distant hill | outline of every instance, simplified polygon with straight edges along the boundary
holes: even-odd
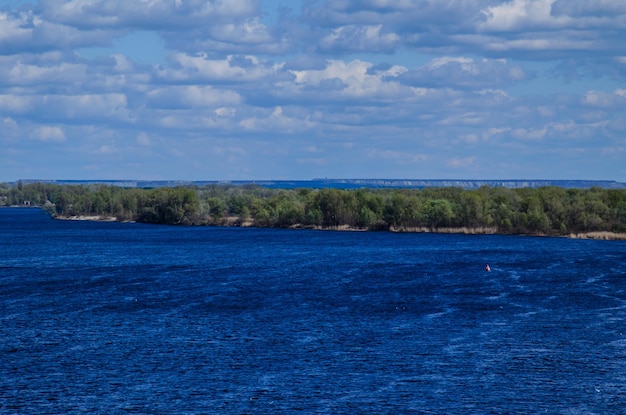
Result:
[[[141,188],[175,187],[180,186],[201,186],[221,184],[226,185],[257,185],[262,187],[291,189],[296,188],[328,188],[345,189],[368,188],[417,188],[440,187],[458,187],[466,189],[475,189],[483,186],[511,188],[534,188],[552,186],[567,188],[577,188],[582,189],[596,187],[607,189],[621,189],[626,188],[626,183],[607,180],[491,180],[415,179],[328,179],[299,180],[262,180],[200,181],[160,180],[156,181],[144,180],[42,180],[30,179],[20,180],[25,184],[32,183],[73,184],[77,185],[98,184],[111,185],[120,187]]]

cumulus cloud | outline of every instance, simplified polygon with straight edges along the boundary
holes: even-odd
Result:
[[[26,96],[4,94],[6,95],[0,95],[0,110],[7,114],[20,114],[25,112],[29,110],[31,106],[30,103],[31,102],[30,98]]]
[[[100,146],[96,151],[97,154],[104,155],[109,155],[113,154],[117,152],[117,149],[113,146],[109,144],[105,144],[105,145]]]
[[[111,120],[124,122],[128,120],[127,100],[125,94],[115,93],[110,94],[59,95],[49,95],[33,97],[32,104],[33,112],[37,112],[42,119],[62,119],[69,122],[93,122],[97,120]]]
[[[159,76],[166,80],[169,79],[180,82],[190,80],[201,81],[226,82],[246,82],[254,81],[265,78],[274,74],[277,69],[275,65],[262,63],[257,57],[249,55],[245,56],[240,56],[230,55],[223,59],[212,59],[205,54],[201,54],[194,56],[179,53],[171,55],[171,59],[173,64],[171,68],[164,69],[159,71]]]
[[[332,51],[336,49],[343,51],[382,52],[392,52],[400,45],[400,37],[394,33],[382,33],[383,25],[366,25],[362,26],[350,25],[333,29],[331,33],[326,36],[321,40],[320,45],[321,50],[326,51]]]
[[[131,27],[152,28],[156,27],[177,28],[187,28],[191,25],[228,21],[253,16],[259,12],[258,2],[251,0],[238,0],[234,2],[227,2],[215,0],[147,0],[137,1],[115,0],[42,0],[43,14],[52,21],[79,27]]]
[[[28,27],[32,19],[30,15],[22,13],[18,14],[11,14],[4,12],[0,12],[0,46],[5,51],[11,44],[20,43],[30,40],[33,32]]]
[[[593,91],[589,91],[584,94],[582,99],[584,104],[591,106],[611,108],[614,108],[623,104],[626,108],[626,97],[623,90],[619,89],[613,92]]]
[[[35,52],[64,49],[94,45],[106,45],[110,40],[110,36],[117,31],[108,31],[95,27],[85,31],[77,28],[56,23],[45,19],[45,17],[37,14],[33,11],[15,13],[0,12],[0,55]]]
[[[0,121],[0,125],[2,129],[3,133],[0,139],[0,143],[2,141],[7,141],[7,145],[9,140],[13,140],[18,138],[18,132],[21,130],[18,124],[13,118],[9,117],[3,117]]]
[[[626,15],[626,3],[618,0],[556,0],[552,5],[552,14],[558,16],[568,16],[583,19],[591,19],[606,18],[602,20],[608,23],[614,20],[615,16]]]
[[[288,71],[295,76],[295,86],[300,92],[304,92],[319,88],[324,92],[326,99],[353,99],[361,97],[368,97],[372,99],[387,99],[395,97],[409,96],[410,90],[402,87],[397,81],[386,79],[395,77],[407,69],[395,66],[385,71],[371,73],[372,64],[358,60],[347,62],[335,60],[329,60],[323,69],[304,70],[299,71],[293,70]]]
[[[66,62],[62,62],[50,65],[45,65],[30,63],[26,63],[21,60],[16,59],[11,66],[7,65],[0,68],[4,76],[1,83],[10,84],[15,86],[20,85],[37,85],[54,83],[67,84],[83,80],[86,75],[87,69],[86,65]]]
[[[161,87],[148,91],[146,98],[149,105],[160,108],[198,108],[207,107],[211,108],[220,107],[226,105],[236,105],[240,104],[242,100],[240,95],[231,90],[221,90],[210,86],[190,85],[181,85]]]
[[[65,141],[66,137],[65,133],[61,127],[55,126],[42,126],[36,127],[33,131],[32,138],[42,141],[55,141],[59,142],[61,141]]]
[[[485,31],[500,31],[505,32],[518,31],[526,29],[546,28],[564,26],[567,22],[567,18],[554,16],[551,14],[553,0],[513,0],[497,5],[488,7],[482,11],[485,17],[485,21],[478,27]]]
[[[468,88],[493,88],[498,86],[507,85],[526,80],[530,77],[520,65],[514,64],[504,59],[475,59],[470,57],[454,56],[443,56],[432,60],[426,64],[413,70],[407,72],[401,76],[402,81],[413,85]]]
[[[262,118],[257,117],[253,118],[247,118],[241,121],[240,125],[247,130],[256,131],[274,131],[280,134],[291,134],[303,131],[312,127],[313,123],[311,120],[298,118],[283,113],[283,107],[277,107],[269,114]]]
[[[517,128],[512,130],[511,130],[510,134],[515,138],[522,140],[540,140],[544,138],[546,134],[547,130],[546,128],[535,129]]]

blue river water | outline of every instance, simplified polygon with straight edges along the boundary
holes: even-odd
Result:
[[[160,226],[136,224],[55,221],[38,209],[2,208],[0,214],[0,414],[136,413],[141,414],[618,414],[626,414],[626,242],[511,236],[457,235]]]

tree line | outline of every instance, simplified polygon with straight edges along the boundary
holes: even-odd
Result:
[[[453,228],[490,229],[495,233],[561,235],[575,233],[605,231],[621,233],[626,232],[626,189],[569,189],[554,187],[512,189],[499,187],[484,187],[472,190],[452,187],[416,189],[396,188],[374,189],[273,189],[256,186],[213,185],[200,187],[127,188],[105,185],[61,185],[41,183],[18,184],[0,184],[0,204],[11,205],[29,204],[42,207],[50,212],[53,217],[67,217],[77,215],[114,217],[120,221],[188,225],[231,225],[269,227],[351,228],[369,230],[437,230]]]

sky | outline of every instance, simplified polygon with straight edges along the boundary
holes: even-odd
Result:
[[[626,181],[626,1],[622,0],[31,0],[0,0],[0,182],[23,179],[62,180],[302,180],[323,178],[468,179],[573,179]]]

